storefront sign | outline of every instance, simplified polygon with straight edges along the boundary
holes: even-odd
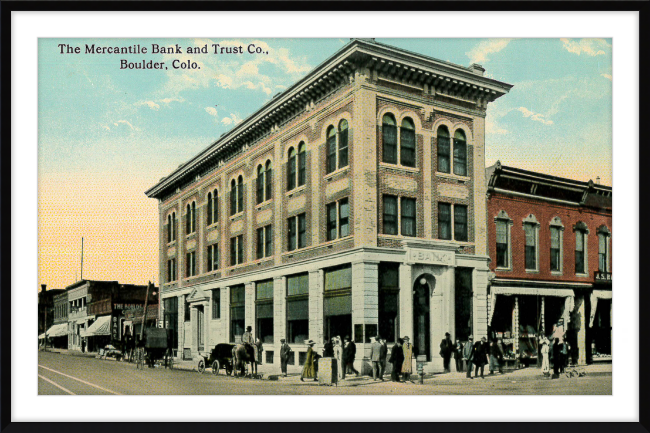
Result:
[[[120,339],[120,332],[119,334],[120,328],[118,318],[119,317],[113,316],[112,315],[111,322],[111,335],[113,340],[115,341]]]
[[[116,310],[143,310],[144,308],[144,304],[142,303],[114,303],[113,305],[113,309]]]
[[[411,249],[408,253],[408,261],[416,263],[425,263],[438,265],[453,266],[455,263],[455,255],[450,252],[437,251],[418,249]]]

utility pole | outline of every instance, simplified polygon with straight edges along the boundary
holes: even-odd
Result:
[[[44,305],[44,346],[43,350],[46,351],[47,345],[47,308],[46,295],[45,293],[46,289],[46,285],[42,283],[41,288],[41,292],[42,292],[41,296],[44,301],[43,303]]]
[[[81,280],[83,280],[83,257],[84,243],[84,239],[82,236],[81,245]]]
[[[142,341],[145,324],[146,315],[148,306],[148,300],[149,290],[152,285],[152,284],[149,280],[147,287],[145,300],[143,317],[142,320],[142,324],[140,336],[140,341],[141,339]]]

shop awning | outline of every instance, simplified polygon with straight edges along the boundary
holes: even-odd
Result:
[[[93,324],[89,326],[87,330],[81,335],[85,337],[96,336],[106,336],[110,335],[110,324],[111,316],[99,316]]]
[[[598,301],[598,299],[612,299],[612,292],[604,290],[593,290],[590,296],[590,300],[591,306],[589,321],[589,327],[593,327],[593,323],[595,318]]]
[[[51,338],[56,337],[64,336],[68,334],[67,326],[66,322],[62,324],[58,324],[51,327],[46,331],[47,337]],[[39,338],[41,338],[40,335]]]
[[[497,300],[497,295],[507,296],[518,295],[549,296],[570,298],[566,309],[566,316],[568,316],[568,312],[573,310],[573,300],[575,293],[573,289],[559,288],[555,288],[551,289],[545,288],[515,287],[501,286],[491,286],[490,304],[488,314],[488,324],[491,324]]]

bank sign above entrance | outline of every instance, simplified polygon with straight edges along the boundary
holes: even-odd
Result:
[[[407,253],[407,261],[415,263],[422,263],[438,265],[451,266],[455,266],[455,254],[452,252],[440,251],[421,249],[409,249]]]

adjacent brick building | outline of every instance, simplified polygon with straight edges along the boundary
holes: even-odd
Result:
[[[492,336],[504,337],[512,358],[524,363],[537,362],[537,345],[541,334],[567,340],[572,348],[571,355],[573,361],[581,364],[600,359],[611,359],[612,205],[612,188],[592,182],[582,182],[504,166],[498,163],[486,170],[488,181],[488,221],[490,268],[495,274],[489,285],[488,320]]]
[[[296,353],[292,368],[297,369],[306,351],[305,340],[313,339],[319,347],[327,337],[350,335],[357,344],[357,362],[363,369],[371,338],[379,333],[390,341],[409,335],[419,352],[430,360],[427,370],[443,370],[437,348],[446,331],[460,338],[487,335],[487,295],[488,273],[484,151],[486,104],[509,92],[510,85],[485,77],[481,65],[459,66],[369,40],[354,39],[309,73],[146,192],[159,202],[159,241],[160,275],[165,326],[177,329],[179,353],[205,353],[217,343],[238,341],[247,325],[264,341],[265,361],[279,364],[279,340],[285,337]]]

